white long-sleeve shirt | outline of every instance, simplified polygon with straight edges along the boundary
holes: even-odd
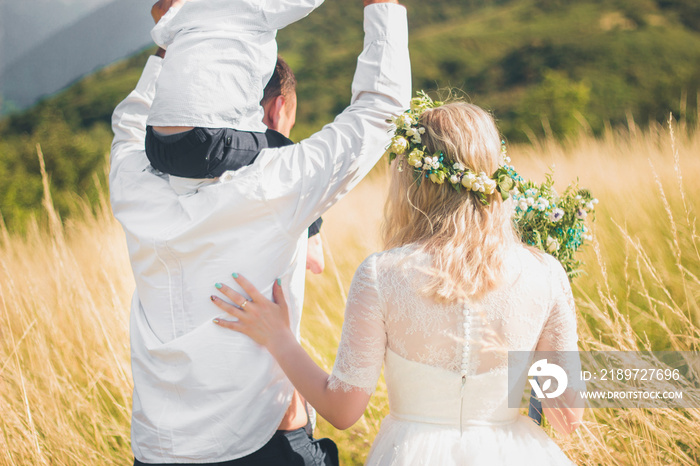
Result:
[[[365,41],[352,86],[352,104],[331,123],[310,138],[292,146],[264,150],[253,164],[213,180],[185,179],[154,173],[144,153],[145,126],[162,62],[159,58],[151,57],[135,90],[116,108],[113,117],[114,142],[112,146],[110,180],[112,210],[125,231],[136,287],[131,310],[131,345],[134,386],[132,425],[132,446],[135,457],[144,462],[219,462],[241,457],[259,449],[271,438],[290,404],[293,387],[269,353],[247,337],[212,324],[213,317],[226,317],[209,299],[219,281],[239,289],[229,274],[242,273],[269,298],[274,280],[280,277],[289,305],[291,325],[298,337],[304,290],[307,227],[367,175],[390,141],[386,119],[403,111],[409,105],[411,85],[406,11],[398,5],[382,3],[365,7]]]
[[[168,51],[162,65],[162,71],[156,83],[156,92],[147,122],[150,126],[186,126],[212,128],[232,128],[243,131],[265,132],[266,128],[262,121],[264,113],[260,103],[266,85],[273,74],[277,57],[276,31],[306,16],[321,4],[324,0],[190,0],[180,8],[171,8],[154,27],[151,34],[155,42]]]

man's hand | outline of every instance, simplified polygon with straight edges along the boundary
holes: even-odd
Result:
[[[172,7],[179,7],[183,5],[187,0],[158,0],[153,6],[151,10],[151,14],[155,22],[158,23],[164,14]]]
[[[363,0],[364,4],[364,6],[367,6],[372,4],[381,3],[390,3],[399,4],[399,1],[397,0]]]

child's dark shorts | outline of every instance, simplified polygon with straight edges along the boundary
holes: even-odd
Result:
[[[236,170],[250,164],[262,150],[268,147],[268,139],[265,133],[246,132],[227,128],[217,129],[197,128],[181,133],[170,135],[162,135],[155,132],[152,127],[147,126],[145,147],[147,156],[152,166],[161,172],[176,176],[188,178],[215,178],[230,170]]]

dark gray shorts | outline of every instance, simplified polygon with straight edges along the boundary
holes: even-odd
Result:
[[[339,466],[339,461],[337,447],[333,441],[326,438],[315,440],[308,436],[304,428],[291,431],[278,431],[273,435],[272,439],[259,450],[249,455],[239,459],[215,463],[200,463],[192,466]],[[158,464],[158,466],[187,466],[186,462],[176,464]],[[134,466],[146,466],[148,465],[135,459]]]

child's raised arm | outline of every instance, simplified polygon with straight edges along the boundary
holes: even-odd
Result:
[[[324,0],[264,0],[262,9],[269,28],[277,30],[285,27],[305,17],[322,4]]]

